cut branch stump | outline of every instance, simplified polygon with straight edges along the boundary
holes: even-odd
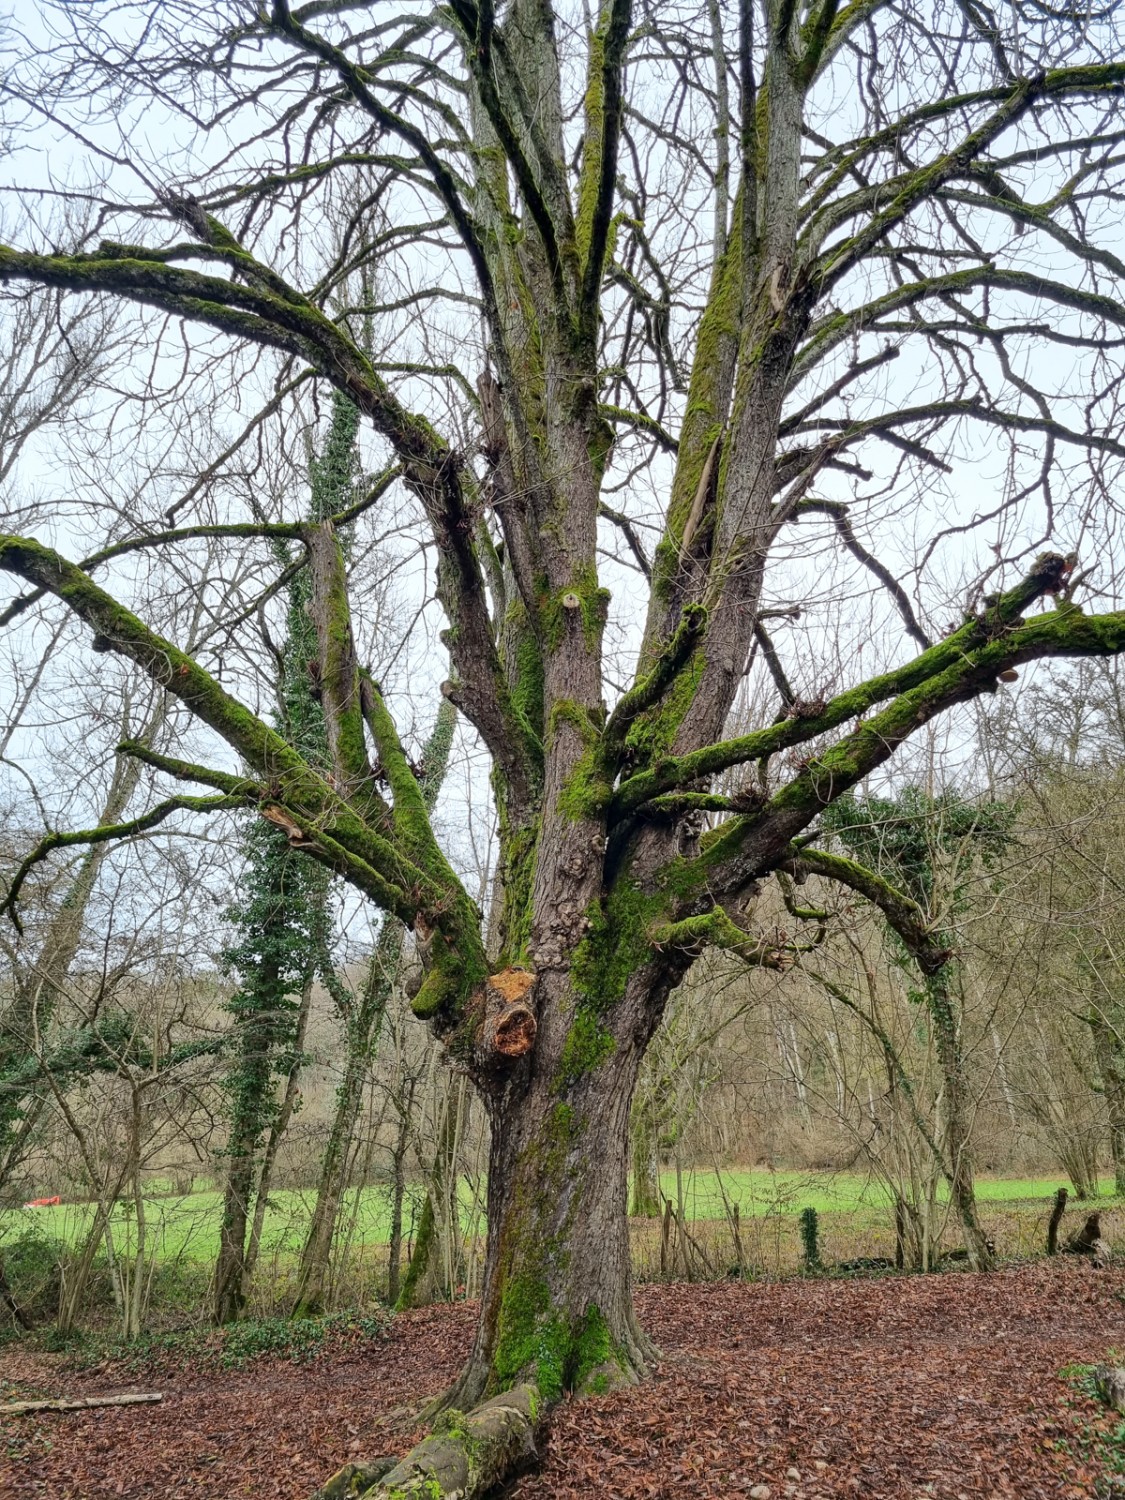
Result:
[[[1065,1252],[1075,1254],[1094,1255],[1101,1239],[1100,1212],[1091,1213],[1082,1228],[1066,1240]]]
[[[500,1059],[510,1060],[524,1056],[533,1049],[538,1025],[532,1003],[537,976],[523,969],[509,968],[489,976],[485,992],[485,1009],[482,1040],[485,1057],[490,1062]]]
[[[1111,1409],[1120,1413],[1125,1413],[1125,1368],[1120,1367],[1100,1366],[1094,1371],[1094,1382],[1097,1395]]]

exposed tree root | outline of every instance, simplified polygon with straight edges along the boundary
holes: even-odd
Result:
[[[401,1462],[383,1461],[370,1464],[348,1464],[338,1471],[312,1500],[428,1500],[471,1500],[485,1494],[500,1481],[537,1462],[536,1436],[544,1415],[537,1387],[523,1383],[488,1400],[467,1413],[447,1408],[433,1429]]]

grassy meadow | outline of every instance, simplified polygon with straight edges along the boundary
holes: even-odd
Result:
[[[841,1255],[884,1253],[884,1235],[890,1233],[889,1194],[884,1185],[860,1174],[736,1169],[663,1172],[661,1192],[678,1209],[682,1203],[684,1221],[701,1225],[701,1237],[713,1240],[717,1221],[729,1222],[734,1206],[747,1235],[754,1241],[783,1228],[808,1206],[818,1210],[828,1250],[838,1241]],[[218,1250],[221,1196],[215,1189],[183,1195],[153,1193],[145,1202],[146,1238],[160,1261],[210,1264]],[[980,1177],[976,1189],[987,1219],[994,1222],[1006,1207],[1022,1217],[1046,1215],[1061,1176],[1034,1178]],[[284,1260],[299,1253],[313,1205],[312,1191],[286,1190],[271,1192],[263,1229],[262,1254]],[[32,1226],[51,1239],[73,1245],[82,1239],[94,1215],[91,1203],[65,1203],[47,1208],[0,1210],[0,1245]],[[352,1248],[384,1246],[389,1239],[391,1206],[388,1188],[373,1186],[350,1192],[341,1218]],[[469,1236],[483,1230],[483,1204],[472,1183],[464,1179],[461,1185],[462,1225]],[[136,1241],[133,1205],[120,1202],[114,1212],[114,1239],[125,1254]],[[413,1187],[404,1206],[404,1227],[408,1234],[421,1204],[422,1188]],[[1112,1178],[1102,1180],[1103,1195],[1112,1192]]]

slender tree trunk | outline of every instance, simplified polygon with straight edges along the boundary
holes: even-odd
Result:
[[[293,1041],[292,1055],[280,1106],[271,1124],[263,1153],[256,1191],[253,1220],[244,1264],[242,1296],[244,1305],[248,1298],[258,1258],[274,1168],[280,1144],[290,1122],[298,1093],[298,1082],[304,1061],[304,1045],[312,999],[313,979],[310,974],[303,989]]]
[[[5,1084],[4,1075],[39,1046],[78,950],[87,909],[100,869],[112,845],[102,844],[87,847],[76,873],[49,924],[36,958],[17,986],[13,1000],[0,1018],[0,1190],[5,1186],[29,1149],[47,1097],[43,1090],[28,1096],[23,1085]],[[138,760],[119,754],[99,819],[100,825],[119,823],[135,792],[142,767]],[[165,715],[162,706],[153,713],[139,736],[141,743],[150,743]]]
[[[970,1263],[977,1268],[990,1268],[992,1256],[979,1221],[974,1187],[971,1146],[971,1120],[972,1104],[967,1085],[960,1034],[952,998],[953,964],[947,963],[925,977],[925,991],[932,1021],[936,1050],[943,1077],[946,1101],[945,1116],[945,1136],[950,1165],[949,1183],[952,1200],[962,1224]]]
[[[334,1234],[346,1184],[352,1142],[361,1106],[364,1086],[378,1043],[389,999],[400,976],[404,935],[402,924],[388,914],[385,918],[372,956],[358,1008],[344,1004],[346,1053],[345,1069],[321,1166],[315,1208],[301,1256],[294,1316],[317,1312],[323,1304]],[[426,806],[432,809],[446,773],[456,719],[453,705],[443,700],[422,754],[421,787]],[[398,1297],[399,1261],[392,1253],[388,1296],[393,1306]],[[401,1245],[401,1184],[398,1190],[399,1241]],[[395,1157],[400,1169],[403,1158]]]
[[[250,1017],[241,1037],[230,1134],[226,1150],[228,1165],[220,1230],[220,1244],[215,1275],[214,1321],[222,1324],[240,1317],[244,1304],[246,1232],[256,1173],[257,1150],[272,1101],[272,1054],[277,1024],[272,1014],[261,1012]],[[267,994],[278,988],[277,964],[264,965],[262,987]]]
[[[464,1088],[455,1084],[447,1092],[443,1105],[433,1165],[430,1173],[426,1200],[406,1276],[396,1302],[398,1311],[435,1300],[441,1295],[449,1296],[453,1288],[446,1266],[442,1264],[442,1252],[457,1238],[459,1202],[458,1189],[458,1147],[465,1100]]]
[[[632,1127],[632,1198],[630,1212],[633,1217],[659,1218],[661,1213],[658,1140],[656,1122],[653,1117],[651,1101],[642,1097],[634,1107]]]
[[[358,1007],[347,1015],[345,1025],[346,1058],[343,1078],[337,1091],[335,1108],[322,1160],[314,1210],[301,1255],[294,1316],[307,1316],[322,1310],[334,1235],[347,1180],[353,1139],[362,1104],[363,1091],[401,959],[403,928],[391,917],[386,918],[372,955]]]
[[[1120,1029],[1113,1024],[1103,1008],[1095,1007],[1091,1013],[1090,1020],[1097,1063],[1102,1083],[1109,1119],[1111,1156],[1114,1172],[1116,1195],[1125,1197],[1125,1046]]]
[[[409,1115],[405,1110],[400,1119],[392,1160],[392,1201],[388,1256],[388,1303],[397,1310],[413,1305],[413,1285],[409,1275],[415,1263],[412,1255],[405,1289],[402,1284],[403,1211],[405,1195],[405,1160],[409,1142]],[[427,1245],[433,1234],[433,1209],[431,1197],[427,1194],[415,1243],[415,1255],[424,1236]]]

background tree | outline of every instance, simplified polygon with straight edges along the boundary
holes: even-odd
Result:
[[[625,1210],[629,1099],[668,996],[708,945],[760,966],[787,962],[753,915],[762,880],[814,860],[807,842],[823,809],[880,768],[916,729],[1041,656],[1104,656],[1125,649],[1125,615],[1079,608],[1074,557],[1037,547],[1110,532],[1110,494],[1121,461],[1118,379],[1101,368],[1106,340],[1125,322],[1112,218],[1124,66],[1115,19],[929,6],[921,13],[863,0],[646,10],[607,0],[588,33],[581,15],[530,0],[403,18],[393,7],[274,4],[268,14],[240,4],[205,14],[177,2],[127,13],[63,9],[56,43],[29,42],[4,84],[14,129],[159,100],[196,145],[220,125],[223,149],[143,164],[140,132],[125,152],[146,187],[137,201],[106,206],[120,237],[58,246],[22,224],[22,248],[0,248],[0,279],[127,299],[169,317],[214,330],[243,369],[254,345],[279,355],[265,422],[295,379],[328,382],[356,405],[397,465],[412,523],[427,532],[451,665],[446,691],[488,748],[500,834],[497,954],[486,952],[480,913],[436,835],[392,703],[359,665],[364,598],[338,540],[368,498],[321,521],[222,520],[172,531],[142,502],[130,534],[75,564],[36,536],[0,539],[0,565],[30,585],[6,620],[54,595],[94,632],[94,644],[137,662],[214,733],[201,759],[131,748],[151,766],[214,795],[168,798],[158,813],[255,807],[299,848],[416,932],[429,968],[413,1004],[475,1081],[491,1120],[488,1256],[473,1353],[450,1399],[460,1406],[529,1381],[538,1398],[508,1398],[527,1417],[564,1392],[643,1375],[651,1350],[631,1308]],[[249,682],[225,682],[130,610],[129,559],[203,533],[232,543],[292,541],[307,557],[330,766],[322,769],[252,711]],[[887,645],[858,659],[847,629],[827,652],[815,618],[786,661],[763,622],[816,592],[825,530],[888,597],[918,655],[887,636],[882,610],[859,628]],[[428,1447],[383,1484],[483,1490],[526,1435],[498,1437],[487,1412],[469,1421],[471,1442]],[[387,349],[369,355],[331,299],[359,258],[380,260],[379,288],[404,283]],[[965,485],[973,426],[1004,438],[1008,468],[987,502],[939,519],[926,494],[947,473],[952,497]],[[783,708],[759,729],[723,735],[752,651],[774,674]],[[643,633],[630,584],[616,621],[598,569],[600,520],[650,581]],[[921,942],[925,932],[910,898],[854,867],[848,874]],[[629,511],[646,489],[655,496],[659,541],[650,560]],[[441,322],[451,306],[479,315],[482,339],[464,372],[465,326]],[[924,535],[913,602],[895,553]],[[754,766],[731,794],[712,787],[719,773]],[[943,565],[968,585],[957,606],[941,583]],[[450,412],[476,386],[474,421]],[[357,198],[335,191],[348,173],[365,183]],[[111,589],[91,576],[112,562]]]
[[[354,1133],[360,1110],[364,1086],[377,1048],[388,1001],[402,974],[405,931],[399,921],[387,917],[381,930],[358,998],[335,987],[337,1003],[344,1020],[345,1050],[344,1070],[321,1163],[315,1206],[301,1256],[295,1314],[316,1312],[322,1307],[332,1241],[348,1176]],[[420,782],[426,805],[432,809],[447,768],[456,714],[451,704],[443,702],[422,754]],[[391,1254],[391,1283],[397,1278],[398,1258]],[[398,1300],[397,1284],[388,1289],[392,1303]]]
[[[972,803],[950,790],[935,798],[917,788],[907,787],[895,799],[843,797],[826,813],[824,824],[877,878],[891,879],[894,888],[914,906],[908,922],[897,921],[904,933],[901,956],[917,967],[921,988],[909,996],[927,1008],[943,1083],[943,1131],[950,1191],[965,1230],[967,1251],[974,1265],[989,1266],[992,1257],[980,1226],[973,1183],[972,1142],[973,1106],[962,1033],[961,970],[957,960],[957,918],[964,913],[969,883],[976,869],[993,867],[1009,841],[1013,810],[1000,804]],[[880,903],[888,913],[892,903],[884,899]],[[813,869],[823,856],[813,856]]]

